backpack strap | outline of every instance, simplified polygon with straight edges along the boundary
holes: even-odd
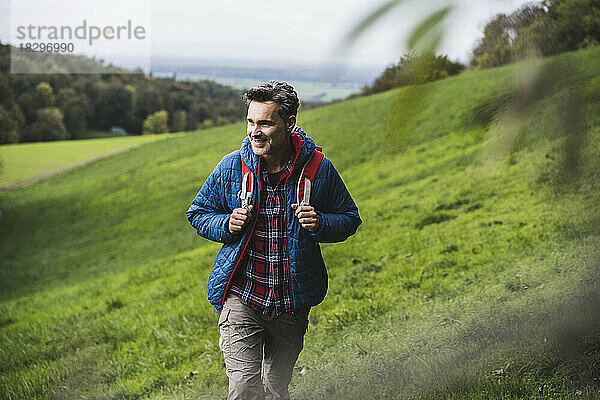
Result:
[[[307,163],[304,165],[298,181],[297,190],[297,200],[299,205],[310,205],[310,199],[312,182],[324,158],[324,154],[321,147],[317,146],[316,147]]]
[[[247,209],[250,204],[252,198],[254,185],[254,180],[253,175],[250,170],[244,162],[240,156],[242,167],[242,182],[241,189],[238,195],[241,201],[241,207]]]

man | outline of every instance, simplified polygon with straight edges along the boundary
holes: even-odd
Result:
[[[285,82],[270,81],[248,90],[243,97],[247,105],[247,137],[243,140],[241,149],[225,156],[207,179],[187,212],[188,219],[202,237],[224,243],[215,260],[208,284],[208,299],[221,313],[219,319],[220,336],[219,344],[224,356],[229,383],[229,399],[286,399],[294,365],[303,346],[303,338],[307,328],[309,309],[324,299],[327,288],[327,275],[318,242],[341,242],[354,233],[361,223],[356,206],[340,177],[329,160],[324,158],[310,184],[310,202],[297,203],[297,184],[308,161],[315,151],[315,142],[296,125],[296,116],[299,103],[296,92]],[[246,167],[250,174],[242,173]]]

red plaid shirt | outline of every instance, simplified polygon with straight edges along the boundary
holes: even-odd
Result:
[[[274,310],[276,315],[292,311],[292,300],[290,290],[290,279],[288,255],[286,249],[286,225],[285,216],[286,208],[285,181],[293,166],[293,156],[281,172],[270,175],[266,169],[261,172],[261,183],[260,204],[255,227],[246,250],[231,283],[230,290],[254,309],[267,316]]]

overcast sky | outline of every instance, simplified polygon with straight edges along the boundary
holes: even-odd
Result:
[[[100,41],[83,52],[109,59],[113,56],[138,56],[151,51],[153,57],[220,59],[226,62],[261,66],[283,61],[290,63],[322,63],[342,61],[352,65],[387,65],[397,61],[406,49],[405,43],[408,32],[431,11],[449,3],[449,1],[431,0],[426,3],[418,0],[406,0],[371,29],[342,58],[338,51],[340,41],[359,20],[385,1],[347,0],[220,0],[216,1],[192,0],[151,1],[133,0],[11,0],[0,0],[0,37],[3,43],[15,33],[8,12],[13,11],[13,21],[43,24],[80,24],[83,17],[100,25],[119,23],[114,21],[131,19],[134,24],[144,25],[147,32],[147,47],[141,42],[124,41],[117,46],[115,41]],[[520,0],[455,0],[451,3],[455,6],[447,21],[447,34],[440,50],[452,58],[467,62],[474,43],[481,34],[482,27],[492,16],[500,12],[510,12],[527,2]]]
[[[191,2],[185,6],[183,1],[177,1],[168,11],[155,5],[153,12],[153,49],[156,54],[195,55],[259,60],[265,58],[293,60],[322,61],[330,60],[336,53],[337,46],[346,33],[372,10],[386,1],[344,0],[310,0],[298,1],[276,0],[222,0],[218,2]],[[396,61],[406,49],[405,40],[409,30],[432,10],[448,4],[440,0],[418,1],[407,0],[392,11],[357,42],[348,55],[352,63],[385,64]],[[481,28],[495,14],[513,10],[526,2],[521,0],[455,0],[455,10],[448,17],[448,33],[441,50],[452,57],[467,61],[474,42],[481,34]],[[190,11],[182,15],[182,10]]]

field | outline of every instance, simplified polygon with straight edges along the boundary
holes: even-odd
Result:
[[[524,108],[519,120],[509,120],[520,134],[507,151],[502,133],[506,126],[496,105],[519,89],[514,76],[524,69],[553,63],[581,66],[573,79],[586,88],[599,84],[600,49],[596,48],[526,64],[468,73],[427,85],[425,93],[409,87],[301,113],[299,122],[333,161],[358,205],[364,223],[355,236],[343,243],[321,245],[330,279],[326,301],[311,310],[310,325],[292,383],[292,396],[305,399],[544,399],[600,399],[600,281],[598,274],[598,172],[600,168],[600,124],[598,108],[590,109],[589,134],[579,155],[581,174],[570,174],[563,168],[568,140],[563,136],[545,134],[559,123],[568,88],[558,88]],[[185,210],[216,163],[242,141],[245,126],[239,124],[185,134],[134,148],[51,177],[28,187],[0,193],[0,366],[0,399],[174,399],[225,398],[227,382],[218,345],[217,315],[206,299],[207,280],[218,245],[197,237],[185,218]]]
[[[72,164],[84,162],[89,159],[96,158],[122,151],[127,150],[139,145],[163,139],[170,136],[151,135],[151,136],[110,137],[99,139],[91,139],[51,142],[26,143],[0,146],[0,188],[15,184],[40,175],[53,174]],[[93,131],[88,134],[95,137],[103,133],[98,131]]]

